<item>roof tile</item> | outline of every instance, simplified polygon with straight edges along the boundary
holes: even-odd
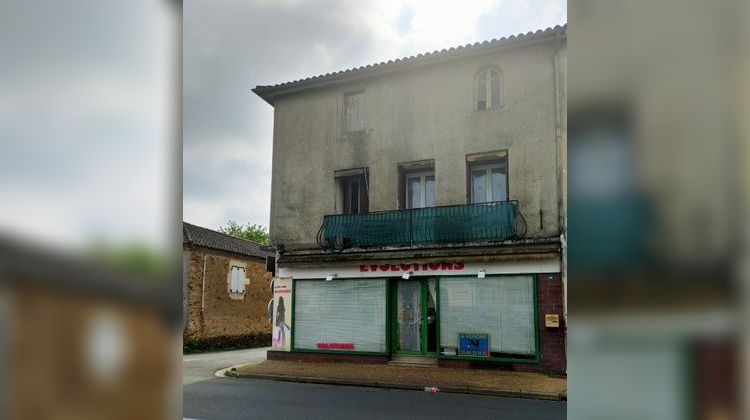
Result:
[[[285,89],[304,86],[317,81],[333,80],[342,75],[384,69],[390,66],[401,65],[405,63],[414,64],[441,56],[448,56],[453,53],[464,52],[465,50],[492,47],[525,40],[529,40],[557,33],[564,36],[567,34],[567,24],[541,29],[535,32],[531,31],[506,37],[467,44],[456,47],[429,52],[377,63],[319,75],[273,85],[258,85],[252,91],[270,103],[274,101],[270,98],[277,92]]]
[[[250,256],[260,258],[273,255],[273,251],[270,248],[258,243],[233,236],[215,231],[202,227],[183,222],[183,243],[193,245]]]

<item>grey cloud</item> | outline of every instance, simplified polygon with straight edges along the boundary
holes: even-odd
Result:
[[[249,90],[256,85],[280,83],[363,65],[398,56],[385,57],[395,51],[407,55],[428,51],[408,51],[408,42],[398,46],[395,34],[408,30],[416,12],[405,6],[391,28],[374,28],[370,19],[376,9],[370,1],[321,0],[311,1],[253,2],[236,0],[214,1],[194,1],[184,3],[183,129],[184,151],[183,173],[186,220],[216,228],[229,218],[267,225],[270,199],[270,169],[273,109]],[[518,0],[510,3],[514,10],[499,7],[482,17],[478,30],[478,36],[488,39],[517,31],[537,29],[544,19],[534,15],[534,9],[543,9],[544,0],[535,0],[527,7]],[[258,155],[252,158],[238,152],[238,158],[213,151],[211,147],[221,148],[229,139]],[[237,194],[247,198],[245,204],[237,204]],[[434,45],[439,49],[454,45]],[[267,164],[258,164],[258,156]]]
[[[3,205],[0,231],[12,230],[22,232],[43,221],[48,228],[35,230],[40,238],[54,238],[75,246],[84,242],[93,234],[114,239],[142,238],[159,245],[163,244],[165,226],[163,220],[170,196],[163,193],[169,183],[163,167],[167,165],[169,97],[175,93],[168,85],[176,37],[173,31],[176,18],[163,0],[105,1],[11,1],[0,2],[0,51],[4,59],[0,71],[0,174],[0,199]],[[33,218],[40,222],[29,221],[28,208],[33,208]]]
[[[291,7],[274,3],[255,3],[240,1],[195,1],[184,3],[184,77],[183,120],[184,138],[183,188],[185,199],[192,202],[204,200],[227,200],[227,210],[220,215],[185,214],[186,219],[215,228],[229,218],[267,225],[270,196],[270,168],[272,133],[272,108],[249,91],[257,84],[273,84],[306,77],[366,63],[376,43],[372,33],[355,18],[362,4],[348,1],[322,1],[304,2]],[[248,150],[256,151],[266,159],[267,165],[261,165],[248,159],[245,163],[222,156],[212,158],[212,168],[207,168],[199,154],[191,153],[194,149],[210,151],[213,144],[220,148],[224,139],[241,139]],[[242,194],[252,190],[260,196],[247,196],[247,213],[241,214],[229,204],[228,194]],[[226,159],[226,165],[216,160]]]

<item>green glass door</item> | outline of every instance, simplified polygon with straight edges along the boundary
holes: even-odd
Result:
[[[395,282],[393,301],[393,349],[394,353],[420,355],[437,354],[437,332],[436,295],[435,278],[429,279],[400,279]]]

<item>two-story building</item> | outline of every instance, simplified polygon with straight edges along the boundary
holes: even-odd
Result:
[[[514,369],[565,373],[564,259],[566,212],[566,26],[409,57],[272,86],[258,86],[252,91],[275,108],[270,234],[278,253],[274,283],[274,349],[268,358],[326,358],[437,363],[453,366],[493,363]]]

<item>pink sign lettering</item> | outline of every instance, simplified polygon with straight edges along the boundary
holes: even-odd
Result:
[[[317,342],[316,345],[318,349],[328,349],[347,350],[351,350],[355,349],[354,343],[346,343],[330,342],[332,343],[324,342]]]
[[[379,272],[396,271],[401,272],[412,271],[460,271],[465,268],[465,264],[462,262],[445,262],[441,263],[434,263],[422,264],[418,263],[402,264],[391,264],[369,265],[359,265],[359,272]]]

